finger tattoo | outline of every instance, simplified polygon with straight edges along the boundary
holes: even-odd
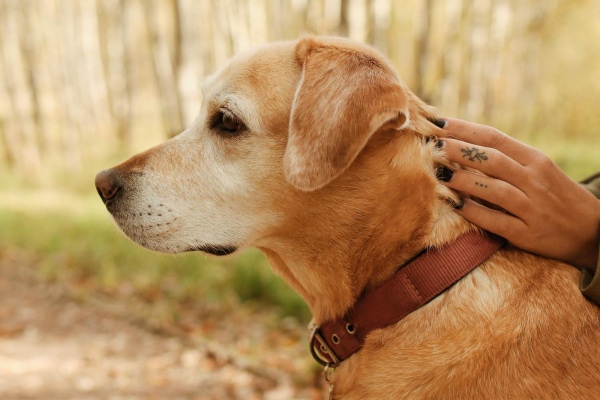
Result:
[[[467,157],[469,161],[476,161],[480,162],[488,160],[488,157],[486,156],[484,151],[481,151],[475,147],[471,148],[468,147],[461,149],[462,155],[463,153],[463,158]]]
[[[480,187],[487,188],[488,186],[489,185],[478,182],[475,182],[475,185]]]

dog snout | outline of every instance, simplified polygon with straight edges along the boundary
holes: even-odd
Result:
[[[97,191],[101,198],[104,203],[106,204],[117,195],[118,192],[122,190],[122,185],[116,173],[112,170],[103,170],[96,175],[95,180],[95,184]]]

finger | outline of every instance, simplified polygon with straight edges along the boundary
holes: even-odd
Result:
[[[517,218],[499,211],[488,208],[470,199],[465,199],[463,208],[456,211],[467,220],[483,229],[505,238],[518,238],[527,227],[524,222]]]
[[[531,201],[525,193],[508,183],[501,180],[464,170],[455,171],[450,181],[445,184],[455,190],[469,194],[493,204],[501,208],[518,217],[524,221],[530,210]]]
[[[533,156],[537,157],[537,150],[530,146],[515,139],[492,127],[458,119],[450,118],[445,118],[446,123],[442,131],[441,135],[445,135],[445,137],[453,137],[469,143],[497,149],[509,157],[524,165],[528,164]]]
[[[458,163],[467,167],[473,168],[484,173],[484,174],[504,180],[516,186],[527,179],[527,171],[523,166],[514,160],[495,149],[476,145],[453,139],[444,139],[444,147],[446,156],[449,161]]]

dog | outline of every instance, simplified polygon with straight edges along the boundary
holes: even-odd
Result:
[[[396,273],[397,269],[428,249],[441,248],[476,228],[456,214],[452,207],[460,198],[436,179],[436,169],[447,164],[443,151],[432,138],[441,132],[433,122],[437,114],[404,85],[389,62],[373,48],[342,38],[306,36],[295,41],[277,42],[237,56],[208,80],[203,88],[203,102],[198,118],[181,134],[97,175],[96,188],[123,233],[139,244],[155,251],[172,253],[200,251],[222,257],[249,246],[260,248],[275,271],[307,301],[317,325],[343,317],[363,294],[373,290]],[[338,365],[331,377],[332,397],[343,399],[591,399],[600,395],[600,311],[583,297],[578,289],[579,272],[576,268],[505,245],[452,286],[399,321],[369,333],[360,349]]]

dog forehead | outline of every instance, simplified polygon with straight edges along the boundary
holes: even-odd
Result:
[[[242,52],[233,57],[219,70],[207,78],[203,87],[206,92],[210,92],[223,89],[223,87],[234,86],[237,88],[245,86],[254,87],[259,87],[268,82],[270,78],[284,76],[288,71],[291,72],[295,69],[299,69],[294,56],[295,46],[295,42],[275,42],[255,49]]]
[[[301,69],[294,56],[296,42],[288,41],[286,42],[276,42],[248,51],[237,54],[221,69],[207,78],[203,87],[203,92],[206,98],[219,93],[250,92],[256,92],[260,95],[264,94],[285,81],[296,83]]]
[[[251,127],[270,130],[278,129],[282,126],[287,126],[287,120],[295,92],[302,70],[295,57],[296,42],[275,42],[252,51],[244,52],[235,56],[220,70],[206,80],[203,86],[203,101],[205,108],[209,111],[225,106],[242,118]]]

